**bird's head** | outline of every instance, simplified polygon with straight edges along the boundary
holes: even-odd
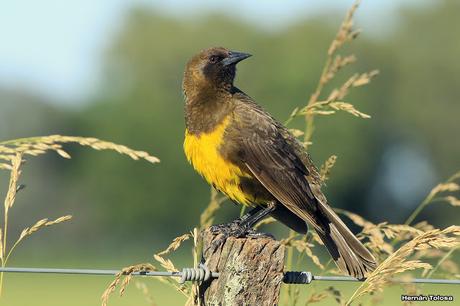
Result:
[[[183,89],[187,97],[196,90],[216,88],[231,88],[235,75],[237,63],[251,56],[250,54],[228,50],[228,49],[220,47],[215,47],[213,48],[205,49],[191,58],[187,64],[184,72]]]

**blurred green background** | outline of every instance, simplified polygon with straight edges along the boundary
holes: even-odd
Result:
[[[105,1],[93,5],[82,1],[65,7],[48,1],[28,7],[22,0],[14,4],[0,4],[1,45],[0,56],[0,140],[39,135],[62,134],[96,137],[148,151],[162,160],[156,165],[128,159],[112,152],[99,152],[73,146],[67,147],[74,159],[64,160],[52,154],[37,158],[28,158],[21,182],[28,186],[20,195],[10,215],[12,234],[42,218],[73,214],[73,220],[34,235],[18,248],[9,265],[102,268],[117,268],[139,262],[150,261],[153,253],[166,247],[171,239],[192,229],[209,200],[209,188],[186,162],[182,149],[184,127],[181,82],[184,65],[195,52],[211,46],[221,46],[254,54],[252,58],[239,66],[236,84],[283,122],[295,107],[305,105],[316,84],[326,57],[326,51],[351,1],[334,4],[319,1],[257,2],[251,4],[223,2],[221,6],[204,1],[189,2]],[[406,1],[390,4],[384,1],[366,1],[357,12],[357,25],[365,31],[345,52],[357,54],[358,63],[342,72],[333,87],[352,73],[380,69],[380,75],[368,86],[354,90],[346,100],[373,118],[365,121],[344,113],[317,119],[311,155],[318,166],[333,153],[339,157],[325,192],[334,206],[354,211],[375,222],[401,223],[436,183],[459,170],[460,144],[458,130],[460,109],[459,54],[460,2],[446,1]],[[24,292],[38,305],[96,305],[110,278],[6,275],[5,296],[0,305],[31,305]],[[446,204],[430,206],[420,217],[440,228],[458,222],[458,211]],[[161,305],[173,305],[182,301],[178,293],[154,285],[153,294]],[[143,305],[143,296],[132,287],[124,299],[114,301],[113,305]],[[227,203],[217,217],[220,223],[238,216],[239,208]],[[190,254],[186,251],[176,259],[179,266],[191,265]],[[288,233],[282,226],[274,225],[267,229],[280,238]],[[0,176],[0,193],[4,196],[7,186],[7,171]],[[391,304],[400,298],[395,288],[385,301]],[[88,48],[79,48],[79,38],[88,34]],[[304,128],[300,117],[291,127]],[[67,22],[82,31],[70,32]],[[66,56],[70,49],[75,56]]]

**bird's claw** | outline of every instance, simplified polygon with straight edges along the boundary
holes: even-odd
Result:
[[[225,239],[229,237],[235,237],[237,238],[245,236],[245,234],[252,230],[252,229],[245,226],[241,224],[241,220],[239,219],[238,219],[230,223],[226,224],[224,224],[214,225],[210,227],[210,232],[215,235],[222,234],[225,238]]]
[[[256,230],[249,226],[242,224],[241,220],[238,219],[230,223],[224,224],[214,225],[210,227],[210,232],[215,235],[220,235],[220,237],[216,238],[212,244],[216,248],[224,243],[229,237],[242,238],[265,238],[274,239],[273,235],[266,233],[257,232]]]

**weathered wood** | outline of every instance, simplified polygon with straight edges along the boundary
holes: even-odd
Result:
[[[283,274],[285,247],[275,240],[270,238],[237,238],[231,237],[219,246],[212,243],[222,235],[214,235],[206,229],[202,232],[203,244],[203,256],[207,266],[211,271],[220,273],[219,278],[204,283],[199,288],[201,305],[217,305],[221,306],[240,305],[277,305],[278,303]]]

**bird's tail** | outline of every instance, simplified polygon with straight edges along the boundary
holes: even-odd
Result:
[[[377,264],[375,258],[347,227],[336,213],[329,207],[325,205],[321,207],[324,213],[325,219],[320,225],[321,230],[316,231],[334,260],[339,269],[348,274],[358,279],[363,279],[376,268]]]

